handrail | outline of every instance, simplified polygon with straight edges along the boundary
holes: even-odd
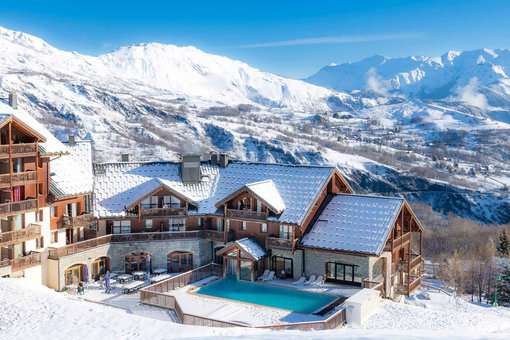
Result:
[[[41,263],[41,254],[37,252],[33,252],[33,253],[25,256],[12,259],[7,259],[0,261],[0,267],[6,267],[11,266],[11,272],[15,272],[23,270]]]
[[[262,219],[267,219],[269,213],[265,212],[259,212],[251,210],[231,209],[227,209],[227,217],[237,218],[241,218]]]
[[[36,209],[37,207],[37,199],[27,199],[25,200],[3,203],[0,204],[0,214],[4,214],[14,212],[20,212],[20,211]]]
[[[19,172],[11,174],[7,173],[8,174],[0,174],[0,186],[3,187],[11,185],[11,181],[16,183],[23,182],[36,181],[37,179],[37,172],[35,171],[22,171],[24,172]]]
[[[267,237],[266,241],[267,243],[267,248],[271,247],[287,249],[292,249],[292,245],[293,241],[289,239],[280,238],[276,237]]]
[[[5,245],[13,244],[32,239],[39,237],[41,234],[41,225],[31,223],[28,227],[22,229],[5,232],[0,232],[0,244]]]

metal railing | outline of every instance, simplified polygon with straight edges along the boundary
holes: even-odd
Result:
[[[227,209],[227,217],[236,218],[260,219],[264,220],[268,218],[268,213],[266,212],[259,212],[251,210],[230,209]]]
[[[20,201],[13,202],[1,203],[0,206],[0,214],[6,214],[15,212],[19,212],[29,210],[36,209],[37,207],[37,200],[35,199],[29,199]]]
[[[0,245],[5,246],[22,242],[40,237],[41,233],[41,226],[37,224],[31,224],[27,227],[19,230],[10,231],[6,232],[0,232]]]

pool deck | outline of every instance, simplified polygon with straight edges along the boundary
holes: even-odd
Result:
[[[210,277],[184,287],[165,293],[175,297],[180,307],[184,313],[206,318],[252,326],[265,326],[279,324],[319,321],[327,319],[328,315],[322,316],[295,312],[277,308],[270,307],[221,298],[211,297],[195,294],[194,291],[198,288],[205,285],[210,282],[219,279],[216,277]],[[285,280],[274,280],[269,282],[258,282],[259,284],[270,285],[274,285],[317,293],[325,293],[338,296],[349,297],[362,288],[344,285],[332,284],[326,284],[322,286],[292,285],[293,281]]]
[[[207,318],[243,324],[251,326],[260,326],[289,323],[324,320],[326,317],[310,314],[303,314],[285,310],[220,298],[208,297],[201,295],[196,295],[190,291],[218,278],[210,277],[188,286],[166,293],[175,297],[184,313],[188,313]]]

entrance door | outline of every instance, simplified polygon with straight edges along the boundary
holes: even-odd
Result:
[[[82,269],[83,265],[74,265],[66,270],[64,274],[65,276],[65,285],[68,286],[74,286],[78,285],[79,282],[82,281]]]
[[[231,258],[229,257],[227,261],[227,276],[234,277],[236,278],[237,276],[237,258]]]
[[[189,252],[184,252],[179,251],[170,253],[167,257],[168,271],[171,272],[183,272],[191,270],[193,267],[193,254]]]

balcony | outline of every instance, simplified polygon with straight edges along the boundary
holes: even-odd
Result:
[[[0,268],[7,267],[11,266],[11,272],[16,272],[41,264],[41,254],[37,252],[33,252],[33,253],[26,256],[20,257],[13,259],[6,259],[0,261]]]
[[[75,216],[63,216],[63,226],[66,228],[75,228],[86,227],[90,225],[94,220],[94,217],[92,213],[86,213],[81,215]]]
[[[405,244],[411,240],[411,234],[412,233],[408,232],[396,238],[392,241],[392,248],[395,249]]]
[[[408,295],[414,291],[416,289],[420,287],[421,283],[421,277],[419,276],[410,276],[409,278],[409,282],[395,286],[395,292],[401,295]]]
[[[268,212],[259,212],[251,210],[228,209],[227,209],[227,217],[234,218],[245,218],[249,219],[266,220],[268,216]]]
[[[41,233],[41,226],[37,224],[31,224],[26,228],[18,230],[0,233],[0,246],[6,246],[15,244],[40,237]]]
[[[36,155],[37,151],[37,143],[20,143],[22,144],[0,145],[0,159],[4,159],[9,158],[9,151],[13,157],[32,157]]]
[[[266,248],[278,248],[280,249],[291,250],[293,245],[293,241],[289,239],[286,239],[274,237],[268,237],[266,240]]]
[[[142,206],[141,213],[142,216],[153,217],[177,216],[185,216],[186,214],[186,209],[184,208],[178,207],[180,208],[172,207],[157,207],[143,208]]]
[[[24,171],[26,172],[13,173],[13,175],[7,174],[0,174],[0,188],[8,188],[12,185],[13,186],[18,186],[22,185],[35,184],[37,181],[37,175],[36,171]]]
[[[37,209],[37,200],[35,199],[26,199],[28,200],[16,201],[17,202],[0,203],[0,215],[8,214],[13,213],[17,213],[30,210]]]

